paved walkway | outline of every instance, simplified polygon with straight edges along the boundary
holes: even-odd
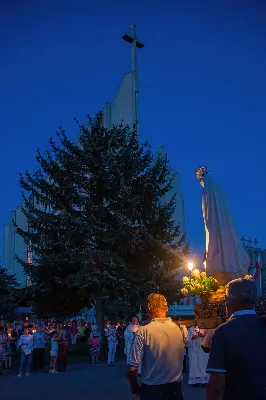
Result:
[[[44,400],[51,399],[74,400],[104,400],[106,397],[109,400],[131,400],[132,398],[129,392],[128,384],[126,378],[126,366],[123,362],[119,362],[116,367],[110,367],[105,364],[93,365],[84,363],[80,364],[70,364],[69,369],[66,373],[60,373],[53,375],[46,373],[33,374],[27,377],[24,374],[20,379],[13,373],[0,377],[0,396],[1,400]],[[185,375],[183,388],[184,396],[184,400],[205,400],[206,395],[205,389],[188,387],[186,383],[187,379]]]

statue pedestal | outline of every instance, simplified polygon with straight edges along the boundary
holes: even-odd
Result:
[[[215,302],[213,303],[204,304],[196,305],[194,306],[195,314],[195,319],[197,324],[199,328],[204,329],[215,329],[224,322],[223,321],[226,317],[226,313],[225,302]]]

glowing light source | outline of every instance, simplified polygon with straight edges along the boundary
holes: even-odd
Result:
[[[205,270],[206,268],[207,264],[206,266],[206,261],[204,261],[203,263]]]
[[[191,272],[193,270],[194,266],[195,265],[191,262],[188,262],[188,268]]]

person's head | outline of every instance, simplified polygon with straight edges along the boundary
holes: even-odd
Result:
[[[24,327],[24,333],[25,335],[29,335],[30,331],[29,327],[25,326],[27,327]]]
[[[61,333],[61,338],[64,340],[68,339],[67,338],[67,334],[65,330],[62,330]]]
[[[121,325],[121,324],[118,320],[116,323],[116,327],[120,327]]]
[[[98,331],[98,327],[95,323],[93,326],[92,324],[91,330],[93,333],[97,333]]]
[[[135,325],[139,325],[139,318],[137,316],[133,316],[132,319],[132,324]]]
[[[148,296],[148,305],[147,305],[149,317],[152,319],[155,318],[165,318],[168,310],[168,305],[166,299],[163,295],[157,293],[153,293]]]
[[[242,310],[254,309],[256,300],[257,300],[258,296],[257,288],[255,283],[253,280],[240,278],[230,281],[226,286],[226,294],[225,292],[227,314],[229,318],[234,312]]]

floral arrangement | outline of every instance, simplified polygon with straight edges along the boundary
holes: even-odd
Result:
[[[221,302],[225,300],[225,288],[224,286],[220,286],[216,291],[211,293],[210,296],[210,302]]]
[[[215,278],[206,275],[206,272],[200,272],[200,269],[196,269],[191,272],[191,277],[186,277],[188,276],[183,277],[183,286],[181,290],[181,293],[185,295],[189,293],[200,296],[204,295],[209,297],[213,294],[219,289],[219,285],[217,280]]]
[[[225,300],[225,288],[224,286],[220,286],[216,291],[211,293],[210,296],[210,302],[221,302]],[[253,277],[251,275],[247,275],[243,278],[250,280],[253,280]]]

